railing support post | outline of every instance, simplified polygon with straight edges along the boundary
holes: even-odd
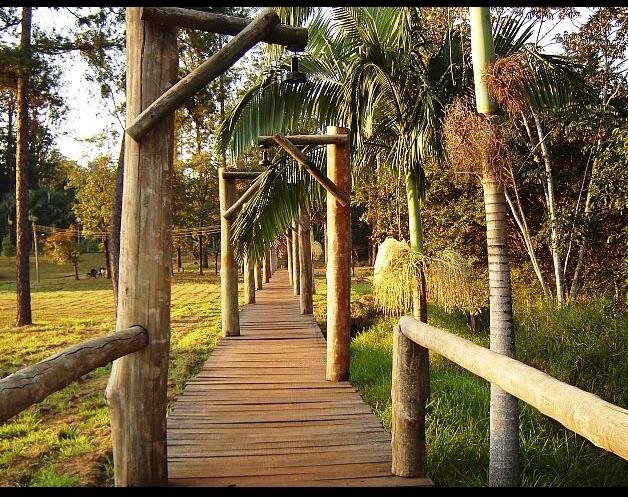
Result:
[[[348,379],[349,371],[350,324],[351,242],[351,225],[350,202],[345,207],[328,191],[327,196],[328,250],[327,271],[327,356],[326,377],[327,381],[340,381]],[[327,177],[350,199],[351,184],[349,157],[349,144],[327,144]],[[326,134],[348,134],[348,129],[334,126],[329,126]]]
[[[395,325],[393,335],[392,394],[392,473],[397,476],[408,477],[424,477],[426,452],[425,441],[425,424],[426,406],[429,389],[429,355],[427,349],[417,344],[405,336],[398,325]]]
[[[111,421],[115,486],[162,486],[167,484],[166,414],[170,328],[171,274],[171,176],[174,152],[174,114],[165,117],[138,142],[126,135],[125,144],[124,193],[122,207],[120,250],[120,272],[116,329],[122,330],[138,324],[148,331],[147,348],[115,360],[106,391]],[[176,28],[140,20],[140,8],[129,6],[126,10],[126,65],[127,125],[176,81],[178,62]]]
[[[234,256],[233,244],[231,240],[231,222],[224,217],[224,213],[233,205],[236,195],[235,180],[222,177],[225,167],[220,167],[218,171],[219,179],[219,200],[220,204],[221,248],[220,252],[221,264],[220,272],[221,282],[221,319],[223,336],[236,336],[240,335],[238,300],[238,269]]]

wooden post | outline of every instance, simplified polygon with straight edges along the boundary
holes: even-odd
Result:
[[[254,264],[252,264],[248,256],[247,256],[244,263],[244,296],[245,304],[251,304],[255,303],[255,285],[256,287]]]
[[[285,237],[286,245],[287,267],[289,280],[292,284],[293,279],[292,278],[293,265],[292,260],[292,239],[288,232],[288,233]]]
[[[235,180],[223,178],[222,173],[225,169],[221,166],[218,170],[219,180],[219,188],[221,239],[221,248],[220,252],[221,264],[220,270],[221,288],[221,315],[223,336],[240,336],[238,301],[238,268],[235,261],[231,239],[231,222],[224,217],[224,213],[234,202],[236,197]]]
[[[312,264],[310,238],[310,218],[308,214],[301,215],[301,221],[298,225],[300,277],[300,308],[301,314],[313,314],[312,284]]]
[[[254,266],[254,270],[256,286],[256,290],[262,290],[263,288],[262,268],[259,266],[261,266],[259,262],[256,262]]]
[[[412,341],[402,333],[400,327],[395,325],[393,335],[392,388],[391,392],[392,400],[392,473],[398,476],[409,477],[425,477],[425,409],[428,395],[429,381],[429,359],[428,350]]]
[[[310,257],[311,271],[312,278],[311,279],[312,283],[312,287],[311,288],[312,294],[316,294],[315,276],[314,267],[314,262],[313,257]],[[311,248],[315,240],[314,239],[313,231],[314,231],[312,226],[310,226],[310,246]]]
[[[326,380],[331,381],[348,380],[349,368],[350,320],[350,285],[351,237],[350,204],[344,206],[328,191],[327,198],[328,246],[327,253],[327,360]],[[327,144],[327,176],[349,200],[350,188],[349,145]],[[348,134],[348,129],[331,126],[327,128],[327,134]]]
[[[269,283],[271,275],[270,264],[270,254],[268,250],[267,250],[264,255],[263,264],[263,277],[264,283]]]
[[[145,349],[115,360],[106,391],[110,414],[114,465],[115,486],[163,486],[167,484],[166,432],[166,414],[170,325],[171,280],[171,176],[174,152],[174,115],[170,114],[163,119],[139,142],[127,136],[125,142],[124,194],[122,208],[117,318],[116,329],[121,330],[138,325],[147,330],[149,343]],[[176,81],[178,60],[175,28],[140,20],[140,8],[129,6],[126,10],[126,113],[127,125],[133,122],[135,118]]]
[[[277,252],[277,246],[273,245],[270,252],[271,262],[271,273],[272,275],[276,271],[278,267]]]
[[[293,279],[292,278],[293,289],[294,295],[300,295],[300,266],[298,237],[298,233],[297,222],[293,220],[292,239],[292,253],[293,269],[292,273]]]

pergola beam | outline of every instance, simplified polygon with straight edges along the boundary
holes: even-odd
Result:
[[[157,98],[149,107],[144,110],[126,130],[127,134],[137,142],[156,124],[173,112],[192,96],[217,77],[225,72],[251,48],[265,37],[269,30],[279,23],[279,17],[273,9],[267,8],[261,11],[256,18],[207,60]]]
[[[289,135],[284,137],[296,146],[307,146],[328,145],[332,144],[337,145],[347,145],[349,140],[348,135],[331,135],[326,134],[322,135]],[[259,136],[257,142],[259,146],[269,147],[278,145],[277,144],[273,136]]]
[[[174,25],[179,27],[196,29],[219,34],[232,35],[237,35],[251,23],[251,19],[230,16],[199,11],[191,9],[172,7],[143,7],[141,18],[145,20],[149,20],[157,23]],[[307,28],[296,27],[280,24],[271,29],[260,41],[287,46],[293,51],[301,51],[305,48],[308,38]]]
[[[348,206],[349,202],[347,195],[343,192],[326,176],[313,164],[295,147],[293,143],[280,133],[273,136],[274,141],[280,146],[295,160],[304,167],[308,173],[314,177],[324,189],[328,192],[344,207]]]
[[[235,170],[223,171],[223,177],[227,179],[255,179],[263,173],[260,171],[253,171]]]

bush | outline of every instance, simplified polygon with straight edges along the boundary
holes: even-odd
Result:
[[[16,251],[15,247],[11,242],[10,236],[8,233],[2,240],[1,252],[2,256],[7,257],[12,257],[16,255]]]

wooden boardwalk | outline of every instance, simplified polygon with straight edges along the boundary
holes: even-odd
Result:
[[[325,341],[313,317],[300,315],[298,301],[289,285],[287,271],[281,270],[275,273],[270,283],[256,293],[257,304],[245,306],[240,315],[241,337],[222,338],[198,375],[186,385],[184,392],[175,402],[173,412],[168,418],[168,465],[170,486],[400,486],[431,485],[430,479],[401,478],[390,475],[391,457],[390,436],[349,382],[325,382]]]

